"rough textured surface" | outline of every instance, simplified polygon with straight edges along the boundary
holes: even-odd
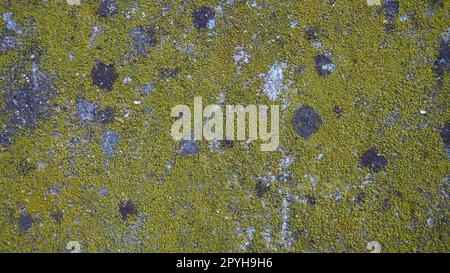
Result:
[[[71,252],[75,241],[83,252],[261,251],[278,252],[426,252],[449,252],[450,181],[448,172],[450,155],[449,140],[449,1],[385,0],[369,5],[366,0],[252,1],[82,1],[72,6],[65,1],[0,1],[0,252]],[[170,115],[171,108],[178,104],[192,105],[194,96],[202,96],[204,104],[280,104],[280,146],[276,152],[260,152],[259,141],[207,142],[201,140],[178,142],[171,138],[170,129],[174,120]]]

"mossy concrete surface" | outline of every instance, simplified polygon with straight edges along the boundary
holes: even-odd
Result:
[[[0,10],[0,252],[70,252],[74,241],[79,243],[81,252],[369,252],[376,241],[382,252],[450,252],[449,223],[449,155],[450,2],[445,0],[396,0],[214,1],[45,1],[1,1]],[[250,104],[281,105],[280,146],[276,152],[260,152],[260,142],[222,141],[177,142],[171,138],[170,129],[174,121],[169,112],[177,103],[192,106],[195,96],[203,96],[203,104]]]

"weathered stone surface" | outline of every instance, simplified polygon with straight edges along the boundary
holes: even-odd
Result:
[[[0,2],[0,232],[0,252],[281,252],[448,252],[450,180],[448,165],[450,160],[448,95],[450,72],[448,11],[450,3],[442,0],[282,1],[120,1],[116,0],[76,1],[8,1]],[[204,110],[207,105],[216,105],[225,112],[227,105],[279,106],[279,144],[273,152],[262,151],[261,117],[257,116],[258,134],[257,140],[206,140],[198,134],[199,118],[191,102],[201,95]],[[183,133],[195,135],[196,139],[179,141],[172,138],[171,130],[178,119],[172,117],[171,109],[184,104],[190,111],[190,121],[183,125]],[[212,117],[202,117],[203,129],[211,124]]]

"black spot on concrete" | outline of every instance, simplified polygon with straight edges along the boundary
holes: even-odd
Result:
[[[131,43],[134,53],[134,54],[139,56],[146,55],[150,52],[148,51],[157,44],[156,33],[156,29],[152,26],[138,26],[134,28],[133,28],[130,34],[132,38]]]
[[[302,137],[306,139],[310,137],[310,136],[318,131],[323,122],[318,114],[314,110],[311,106],[303,105],[296,109],[293,116],[292,123],[294,130]]]
[[[448,124],[447,124],[441,127],[440,134],[444,144],[446,147],[450,147],[450,125]]]
[[[234,148],[234,141],[230,140],[221,140],[220,143],[221,147],[229,149]]]
[[[164,67],[160,69],[160,73],[159,74],[162,79],[168,78],[172,78],[177,76],[180,70],[181,69],[177,67],[173,68]]]
[[[199,152],[200,154],[201,150],[197,145],[195,141],[196,140],[181,140],[180,142],[180,146],[178,154],[181,156],[189,156],[187,155],[196,156]]]
[[[389,20],[393,20],[393,18],[399,14],[399,4],[398,0],[385,0],[383,5],[384,11],[385,9],[386,18],[389,22]]]
[[[127,201],[127,202],[120,204],[119,205],[119,211],[121,215],[123,220],[127,220],[130,216],[138,214],[134,204],[130,201]]]
[[[100,16],[105,17],[111,16],[117,13],[117,9],[116,2],[115,0],[100,0],[100,5],[98,11],[98,12]]]
[[[388,210],[391,208],[390,200],[391,199],[387,198],[385,199],[384,200],[382,206],[383,210],[387,211]]]
[[[382,168],[386,166],[388,162],[385,158],[385,157],[379,154],[378,153],[375,147],[371,148],[362,154],[361,158],[361,162],[360,163],[363,168],[367,167],[372,170],[376,172],[379,172]]]
[[[357,204],[361,204],[365,202],[365,199],[366,197],[364,192],[361,192],[355,197],[354,202]]]
[[[316,198],[313,196],[306,196],[306,200],[307,204],[311,205],[315,205],[316,203]]]
[[[19,216],[19,226],[21,230],[22,231],[26,232],[27,231],[31,228],[33,224],[33,220],[31,216],[29,214],[25,213]]]
[[[56,211],[52,213],[52,218],[56,223],[60,224],[62,221],[63,217],[63,213],[60,211]]]
[[[383,8],[385,12],[385,16],[388,23],[387,24],[385,28],[385,31],[389,31],[393,29],[394,27],[394,21],[395,17],[399,14],[399,2],[396,0],[385,0],[383,6]]]
[[[331,74],[335,69],[336,65],[332,63],[332,59],[329,56],[322,54],[315,56],[315,68],[317,72],[320,76],[327,76]]]
[[[337,105],[333,107],[333,111],[336,115],[339,119],[341,117],[343,113],[343,109],[339,106],[337,106]]]
[[[111,123],[114,119],[115,115],[115,113],[112,107],[105,107],[107,108],[97,111],[96,116],[96,121],[102,124],[107,124]]]
[[[450,43],[443,40],[441,40],[440,43],[439,49],[438,56],[434,64],[434,70],[438,78],[439,83],[442,87],[443,83],[444,73],[449,73],[450,71]]]
[[[258,179],[256,183],[255,188],[256,194],[258,198],[262,198],[266,192],[270,189],[270,186],[265,183],[262,179]]]
[[[307,27],[305,31],[305,36],[307,40],[311,42],[315,42],[319,41],[319,35],[320,33],[318,29],[314,27]]]
[[[94,85],[95,84],[102,89],[107,91],[111,91],[116,80],[118,76],[115,71],[114,64],[105,64],[101,62],[100,62],[95,65],[94,66],[91,72],[91,76],[93,80]]]
[[[197,9],[192,12],[193,24],[195,28],[200,29],[207,29],[209,21],[215,19],[215,15],[214,13],[210,8],[206,7],[202,7],[198,9]]]

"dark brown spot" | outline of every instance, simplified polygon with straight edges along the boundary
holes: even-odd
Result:
[[[443,126],[440,131],[440,134],[444,144],[446,147],[450,147],[450,125],[447,124]]]
[[[34,221],[33,221],[32,217],[28,214],[21,214],[19,217],[19,226],[22,231],[28,231],[32,226]]]
[[[382,168],[386,166],[388,162],[385,158],[385,157],[379,154],[378,153],[375,147],[371,148],[362,154],[361,158],[361,162],[360,163],[363,168],[367,167],[372,170],[376,172],[379,172]]]
[[[63,213],[60,211],[56,211],[52,213],[52,217],[54,221],[55,220],[56,223],[60,224],[62,220],[63,216]]]
[[[221,140],[220,143],[222,147],[230,149],[230,148],[234,148],[234,141],[230,140]]]
[[[128,201],[119,205],[119,211],[121,215],[123,220],[127,220],[130,216],[138,214],[134,204],[130,201]]]
[[[209,21],[215,19],[215,15],[213,11],[210,8],[206,7],[202,7],[198,9],[197,9],[192,12],[193,24],[195,28],[200,29],[205,29],[209,28]]]
[[[259,198],[263,197],[265,193],[269,190],[270,186],[267,185],[262,179],[258,179],[257,184],[256,182],[255,189],[256,193]]]
[[[355,198],[355,203],[360,204],[361,204],[365,202],[365,199],[366,197],[364,192],[360,192]]]
[[[307,204],[311,205],[315,205],[316,203],[316,198],[313,196],[306,196],[306,200]]]
[[[304,105],[298,107],[294,113],[292,120],[292,124],[295,131],[301,136],[306,139],[310,137],[310,136],[318,131],[323,122],[318,114],[314,110],[312,107]]]
[[[95,84],[102,89],[107,91],[111,91],[116,80],[118,76],[115,71],[114,64],[105,64],[101,62],[99,62],[92,68],[91,75],[94,84]]]

